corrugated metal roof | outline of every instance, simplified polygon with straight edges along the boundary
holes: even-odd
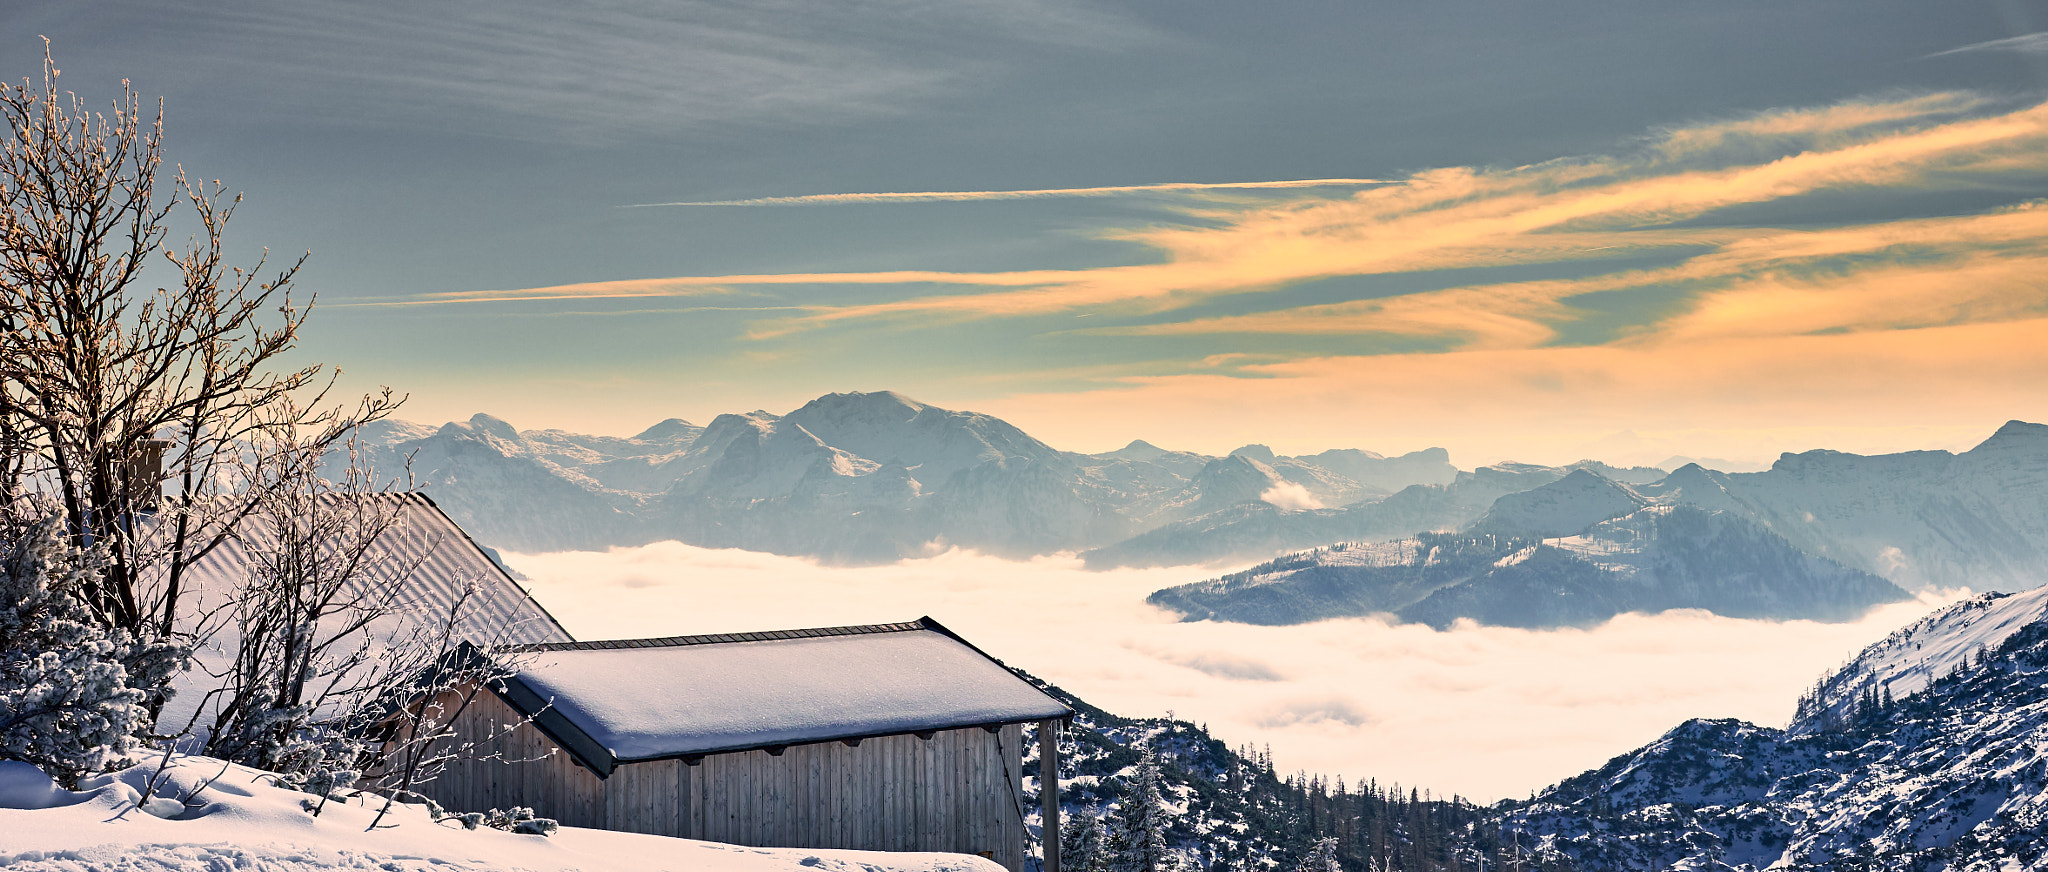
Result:
[[[423,493],[390,493],[331,498],[375,500],[396,512],[393,522],[379,537],[376,555],[364,568],[357,583],[366,587],[395,581],[402,574],[408,604],[426,615],[444,615],[472,581],[477,587],[464,607],[460,635],[478,642],[528,644],[572,641],[573,637],[495,561]],[[240,523],[232,536],[187,569],[188,584],[201,597],[217,597],[240,589],[254,555],[277,547],[274,530],[258,516]]]
[[[499,691],[510,704],[528,714],[581,762],[602,777],[626,763],[912,733],[1067,718],[1073,711],[930,618],[910,622],[840,627],[525,646],[523,663]]]
[[[456,631],[457,638],[492,645],[570,642],[574,638],[503,568],[423,494],[390,493],[346,498],[375,500],[395,513],[392,524],[378,537],[377,559],[370,560],[355,582],[361,588],[402,579],[403,615],[380,620],[366,631],[373,645],[397,632],[406,618],[430,620],[444,614],[473,582],[476,587],[464,605]],[[276,533],[258,517],[238,525],[234,534],[186,569],[183,613],[197,616],[228,606],[247,580],[252,560],[276,546]],[[224,670],[236,647],[235,629],[230,621],[194,653],[202,668],[180,672],[173,678],[174,695],[158,720],[167,729],[180,729],[195,718],[207,692],[218,682],[207,673]],[[150,534],[165,534],[160,527]]]

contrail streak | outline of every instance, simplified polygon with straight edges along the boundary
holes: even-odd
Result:
[[[996,191],[883,192],[822,194],[732,200],[631,204],[622,208],[637,208],[683,206],[776,206],[968,201],[1107,196],[1120,194],[1231,189],[1268,189],[1381,185],[1389,183],[1383,180],[1342,178],[1229,183],[1174,183],[1076,188]]]
[[[1923,56],[1921,60],[1969,52],[1996,51],[2007,51],[2023,53],[2048,53],[2048,31],[2025,34],[2018,36],[1967,45]]]

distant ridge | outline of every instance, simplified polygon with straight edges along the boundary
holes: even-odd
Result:
[[[1350,506],[1375,502],[1405,487],[1449,482],[1458,474],[1441,448],[1388,459],[1356,448],[1324,453],[1327,463],[1258,451],[1255,458],[1223,458],[1166,450],[1141,440],[1100,456],[1059,451],[995,416],[935,407],[893,391],[827,393],[784,415],[761,411],[720,415],[703,427],[672,417],[628,438],[590,436],[555,430],[524,431],[484,413],[437,428],[388,421],[364,432],[362,448],[381,476],[401,473],[407,457],[424,489],[482,541],[513,551],[594,549],[672,539],[710,547],[734,547],[857,563],[887,562],[952,546],[1017,557],[1098,548],[1185,518],[1264,505],[1266,493],[1289,493],[1293,505]]]
[[[1143,439],[1095,456],[1058,450],[997,417],[936,407],[892,391],[824,395],[783,416],[765,411],[720,416],[707,427],[669,418],[628,439],[528,429],[485,414],[437,428],[390,420],[364,429],[359,446],[382,479],[402,479],[412,455],[411,473],[450,514],[487,544],[511,551],[594,549],[666,540],[878,564],[954,546],[1016,557],[1074,551],[1092,567],[1249,563],[1338,542],[1375,542],[1464,528],[1496,511],[1496,500],[1549,484],[1583,469],[1653,503],[1694,505],[1743,517],[1807,552],[1887,579],[1909,590],[1948,587],[2018,590],[2048,581],[2048,426],[2013,420],[1968,452],[1923,451],[1870,457],[1823,450],[1784,455],[1764,472],[1734,472],[1688,463],[1674,469],[1620,468],[1589,460],[1561,467],[1506,463],[1460,472],[1440,447],[1390,457],[1351,447],[1292,457],[1252,444],[1223,457],[1170,450]],[[1493,517],[1502,524],[1518,503],[1510,500]]]

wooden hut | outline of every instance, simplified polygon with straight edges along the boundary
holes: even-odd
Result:
[[[1041,723],[1040,736],[1050,737],[1072,711],[938,623],[927,618],[907,623],[621,641],[551,643],[528,646],[515,674],[466,709],[454,725],[461,740],[484,741],[500,758],[458,762],[421,791],[453,811],[524,806],[569,825],[763,846],[975,853],[1021,871],[1027,853],[1021,789],[1023,723]]]

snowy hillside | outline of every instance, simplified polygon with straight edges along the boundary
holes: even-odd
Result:
[[[1456,797],[1423,798],[1401,787],[1360,779],[1348,790],[1341,778],[1277,773],[1268,754],[1226,745],[1202,726],[1170,718],[1130,718],[1111,714],[1027,675],[1029,679],[1076,710],[1076,719],[1060,736],[1062,828],[1067,833],[1066,868],[1085,868],[1072,844],[1090,822],[1114,815],[1125,800],[1142,748],[1156,754],[1162,783],[1160,791],[1171,812],[1165,834],[1168,847],[1183,859],[1182,870],[1296,870],[1322,837],[1337,837],[1336,849],[1345,868],[1365,868],[1369,860],[1388,870],[1467,868],[1480,857],[1497,866],[1506,855],[1494,829],[1481,825],[1490,812]],[[1038,756],[1035,736],[1026,737],[1025,812],[1031,826],[1043,821],[1037,791]]]
[[[0,762],[0,867],[23,872],[78,872],[82,870],[147,870],[151,872],[214,872],[237,869],[289,872],[342,869],[424,872],[431,870],[528,870],[532,872],[684,872],[1000,872],[1003,867],[979,857],[953,854],[750,848],[637,834],[563,827],[551,836],[517,834],[485,827],[469,831],[454,821],[434,822],[422,806],[399,805],[372,830],[381,800],[361,798],[321,803],[317,797],[271,785],[269,774],[204,758],[181,758],[152,798],[137,805],[156,768],[146,765],[89,780],[78,793],[57,789],[33,765]]]
[[[1862,651],[1854,660],[1819,683],[1802,705],[1790,729],[1795,732],[1817,732],[1852,716],[1861,700],[1872,693],[1900,698],[1921,692],[1936,680],[1957,672],[2027,627],[2048,620],[2048,588],[2039,588],[2018,594],[1990,593],[1959,603],[1906,626]]]
[[[1868,649],[1840,675],[1824,683],[1823,719],[1812,713],[1789,732],[1732,721],[1690,721],[1652,743],[1507,809],[1502,825],[1528,835],[1543,860],[1586,869],[1626,870],[1699,869],[2048,869],[2048,848],[2040,835],[2048,825],[2048,622],[2042,621],[2038,597],[1991,597],[1957,604]],[[1862,692],[1870,675],[1895,676],[1892,696]],[[1953,652],[1952,671],[1921,666]],[[1854,706],[1833,705],[1843,691],[1855,696]]]
[[[1333,617],[1384,613],[1441,628],[1463,618],[1500,626],[1551,627],[1593,625],[1624,612],[1695,608],[1743,618],[1849,620],[1878,604],[1906,598],[1904,592],[1877,577],[1795,550],[1783,539],[1737,515],[1685,506],[1652,506],[1593,524],[1575,536],[1547,539],[1489,531],[1482,526],[1461,534],[1427,534],[1399,542],[1350,544],[1293,555],[1234,575],[1154,592],[1148,601],[1194,619],[1212,619],[1264,624],[1300,623]],[[1566,496],[1527,502],[1542,511],[1517,517],[1551,518],[1604,513],[1618,502],[1596,476],[1582,472],[1552,485]]]

